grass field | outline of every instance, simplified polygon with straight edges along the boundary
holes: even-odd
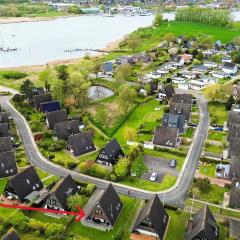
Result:
[[[225,108],[225,104],[222,104],[218,102],[209,102],[208,107],[208,108],[210,115],[211,120],[211,124],[223,125],[227,120],[228,116],[228,114]]]
[[[216,168],[216,164],[209,164],[207,165],[201,165],[199,170],[201,174],[203,174],[210,177],[215,177]]]
[[[223,148],[223,146],[214,145],[207,142],[205,144],[204,151],[207,152],[217,154],[222,154]]]
[[[208,134],[208,140],[221,141],[225,141],[226,139],[227,134],[226,132],[212,131],[210,130]]]

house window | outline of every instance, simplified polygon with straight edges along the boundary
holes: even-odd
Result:
[[[29,185],[30,183],[29,179],[26,179],[26,181]]]
[[[1,167],[4,168],[4,163],[1,163]]]
[[[50,201],[51,206],[52,205],[56,205],[57,203],[57,201],[56,200],[52,198]]]

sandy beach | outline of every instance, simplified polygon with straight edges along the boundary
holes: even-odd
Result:
[[[55,19],[64,17],[65,16],[62,16],[58,17],[0,17],[0,24],[18,23],[25,22],[32,22],[43,21],[47,21],[54,20]]]

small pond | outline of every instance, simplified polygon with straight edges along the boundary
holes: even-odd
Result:
[[[114,91],[111,90],[105,87],[99,86],[91,86],[88,91],[88,94],[89,98],[90,98],[94,100],[98,100],[109,97],[114,95]]]

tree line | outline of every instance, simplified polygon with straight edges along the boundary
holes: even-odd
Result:
[[[210,24],[220,26],[230,26],[232,22],[231,16],[230,15],[230,11],[226,10],[220,10],[206,9],[195,7],[188,7],[190,8],[186,8],[177,10],[176,17],[176,21],[180,21],[197,22],[206,24]]]

